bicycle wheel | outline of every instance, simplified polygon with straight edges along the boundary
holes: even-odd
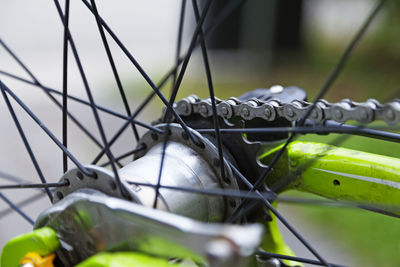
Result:
[[[86,96],[73,99],[67,101],[67,97],[56,99],[58,107],[67,107],[71,114],[67,114],[67,109],[64,110],[57,116],[62,117],[63,129],[61,134],[55,135],[46,128],[42,127],[48,123],[42,123],[42,115],[38,112],[47,113],[52,113],[47,109],[40,111],[31,112],[30,106],[27,100],[20,98],[8,82],[2,82],[2,90],[6,105],[4,107],[6,111],[13,115],[15,102],[25,110],[24,114],[28,114],[45,132],[45,137],[50,136],[51,139],[56,140],[56,136],[61,136],[56,142],[57,146],[63,150],[64,154],[56,154],[64,159],[57,162],[63,162],[63,168],[59,168],[46,174],[42,172],[43,167],[39,163],[37,154],[41,151],[47,152],[45,156],[51,154],[53,158],[56,153],[49,153],[42,146],[41,137],[35,137],[36,148],[27,132],[24,128],[19,128],[20,122],[16,119],[25,115],[20,113],[16,113],[9,122],[3,124],[9,124],[16,125],[18,129],[18,133],[22,138],[23,142],[17,150],[28,149],[28,154],[27,158],[35,164],[24,172],[21,172],[22,176],[31,176],[32,173],[37,173],[44,185],[36,187],[44,189],[51,199],[53,196],[51,190],[47,188],[57,188],[54,196],[57,201],[63,199],[65,192],[61,188],[67,185],[65,180],[58,181],[72,164],[76,165],[78,169],[74,170],[79,180],[86,180],[93,176],[93,169],[86,167],[77,159],[87,155],[93,159],[90,163],[98,165],[104,154],[108,156],[104,163],[111,162],[111,170],[116,179],[116,184],[112,184],[109,194],[124,198],[135,198],[136,195],[129,195],[123,188],[122,183],[118,177],[124,177],[130,174],[128,174],[117,171],[120,158],[136,153],[137,158],[141,157],[143,153],[142,150],[148,152],[149,145],[155,154],[161,157],[160,167],[150,171],[147,166],[139,168],[135,164],[135,168],[145,170],[144,174],[135,173],[136,176],[144,175],[153,176],[155,180],[152,188],[148,189],[147,197],[136,200],[152,207],[169,206],[162,208],[171,210],[197,219],[209,221],[228,219],[224,213],[229,213],[246,219],[242,211],[246,209],[249,205],[248,201],[241,202],[236,197],[234,201],[219,200],[214,197],[211,205],[215,208],[202,212],[196,211],[194,212],[186,207],[182,208],[179,204],[176,208],[160,193],[162,182],[160,181],[163,173],[171,173],[175,171],[182,173],[187,170],[181,170],[177,167],[172,170],[170,166],[179,166],[179,161],[174,162],[170,152],[165,148],[167,147],[173,151],[181,151],[180,157],[185,158],[190,156],[193,151],[201,155],[199,151],[205,147],[207,151],[198,164],[202,166],[211,166],[213,174],[208,174],[204,176],[219,176],[212,181],[205,180],[200,182],[211,185],[203,188],[202,193],[212,192],[223,195],[221,191],[213,192],[220,187],[215,187],[215,179],[228,188],[235,189],[243,188],[242,184],[235,185],[238,181],[225,179],[233,174],[225,173],[233,170],[234,166],[241,166],[241,161],[249,163],[238,156],[238,152],[232,152],[232,148],[228,149],[230,153],[225,152],[228,145],[224,144],[225,136],[221,137],[220,130],[222,128],[237,127],[241,122],[232,122],[237,126],[232,126],[226,122],[222,122],[218,117],[216,105],[221,103],[215,103],[212,78],[210,69],[206,46],[203,42],[203,36],[214,29],[214,27],[234,9],[241,5],[242,1],[233,1],[227,5],[225,9],[216,18],[209,28],[203,27],[204,20],[207,19],[207,13],[212,1],[209,1],[203,5],[202,10],[196,10],[196,4],[192,7],[188,4],[182,4],[182,10],[193,8],[195,9],[193,17],[198,23],[193,32],[189,37],[188,53],[184,54],[181,58],[177,57],[172,60],[177,65],[168,73],[173,82],[170,99],[167,98],[158,90],[164,82],[162,81],[156,85],[138,62],[124,45],[112,31],[112,26],[107,24],[107,10],[113,10],[100,6],[99,10],[95,10],[94,1],[83,1],[81,9],[89,9],[93,14],[88,16],[93,24],[92,26],[100,32],[101,40],[98,44],[102,50],[105,47],[106,52],[103,61],[94,63],[96,65],[103,65],[112,70],[112,77],[116,80],[117,88],[121,89],[119,94],[122,96],[123,111],[116,112],[99,106],[106,106],[110,103],[108,97],[102,100],[96,101],[93,99],[99,99],[93,97],[95,93],[92,79],[97,80],[93,83],[98,83],[100,71],[96,70],[94,77],[89,80],[90,72],[86,72],[86,67],[80,67],[79,47],[77,43],[73,42],[74,34],[71,29],[71,34],[69,37],[68,26],[64,30],[64,47],[62,56],[64,57],[63,63],[67,64],[69,57],[69,62],[75,60],[78,66],[77,76],[82,78],[84,90]],[[114,45],[111,39],[113,39],[122,51],[122,55],[127,56],[128,60],[135,68],[139,70],[139,74],[150,86],[153,90],[152,96],[158,96],[167,107],[160,121],[166,123],[165,125],[156,127],[136,120],[136,114],[141,112],[141,107],[147,104],[146,102],[133,112],[126,99],[127,92],[123,90],[124,86],[119,75],[112,56],[115,52],[111,53],[109,47]],[[172,106],[176,99],[177,94],[191,56],[192,51],[196,47],[200,47],[202,54],[202,60],[204,60],[205,69],[210,96],[209,105],[203,111],[201,105],[199,105],[199,111],[192,117],[188,119],[182,119],[183,115],[178,113],[179,106],[173,109],[169,109],[168,106]],[[374,10],[369,17],[370,18],[344,54],[339,64],[317,98],[318,101],[328,89],[336,77],[342,66],[347,59],[349,52],[353,50],[355,45],[365,30],[372,19],[381,7],[381,2]],[[283,220],[284,224],[306,245],[317,258],[315,262],[324,265],[329,265],[325,259],[307,242],[301,236],[273,207],[267,200],[266,205],[270,211]],[[72,100],[77,100],[85,103],[91,107],[94,117],[94,121],[88,122],[82,115],[74,117],[73,112]],[[43,91],[54,101],[54,97],[55,91],[38,81],[36,77],[28,71],[31,80],[24,80],[29,84]],[[78,135],[76,133],[82,130],[92,139],[92,143],[84,147],[80,143],[74,144],[70,138],[68,140],[66,132],[68,131],[70,136]],[[69,13],[68,0],[65,4],[64,14],[61,7],[56,0],[56,6],[54,14],[59,13],[65,25],[71,24],[73,30],[73,20],[69,18]],[[265,178],[279,158],[278,157],[267,167],[255,165],[255,168],[262,168],[262,177],[250,181],[258,186]],[[115,142],[119,143],[121,148],[125,150],[121,157],[112,155],[110,148]],[[249,154],[256,158],[259,148],[257,145],[246,144],[244,140],[244,144],[240,143],[240,148],[246,145]],[[200,135],[188,128],[202,128],[213,129],[212,133],[208,135],[209,139],[205,139],[206,134]],[[311,115],[311,110],[316,106],[312,104],[312,108],[307,109],[303,116],[294,121],[298,121],[298,127],[302,127],[305,122],[305,119]],[[71,84],[71,78],[67,79],[67,72],[73,72],[68,68],[64,66],[63,84],[63,88],[69,88]],[[114,128],[118,129],[114,117],[118,117],[124,121],[122,130],[117,132],[111,131]],[[180,199],[185,199],[190,205],[200,200],[194,198],[189,201],[188,193],[184,193]],[[69,116],[70,121],[78,122],[78,127],[70,125],[67,131],[66,118]],[[8,44],[1,42],[6,51],[10,53],[12,58],[16,56],[7,45]],[[256,176],[244,166],[239,168],[239,172],[248,172],[249,176]],[[257,135],[253,136],[248,135],[248,140],[255,141],[261,141]],[[277,126],[282,126],[290,127],[291,121],[286,118],[287,120]],[[178,41],[177,55],[182,55],[181,41]],[[150,131],[142,137],[143,131],[138,130],[139,126],[146,128]],[[38,196],[27,193],[22,193],[29,199],[36,199]],[[89,186],[96,189],[99,182],[94,179]],[[100,111],[115,116],[107,118],[99,115]],[[180,23],[178,34],[178,40],[181,40],[182,30],[182,23]],[[248,100],[252,97],[257,97],[257,95],[251,95],[249,96],[243,96],[243,100]],[[288,144],[296,136],[292,134],[285,143]],[[6,77],[11,77],[12,72],[1,72]],[[304,100],[300,93],[293,100]],[[79,147],[83,147],[82,152],[71,153],[68,151],[77,151]],[[272,91],[280,93],[282,89],[275,87]],[[125,133],[128,132],[125,139],[120,138],[121,133]],[[77,111],[76,106],[74,113],[82,114],[86,111]],[[8,195],[2,194],[4,201],[9,199]],[[183,13],[182,11],[178,21],[183,21]],[[18,181],[8,175],[3,175],[11,180]],[[138,141],[141,135],[141,143],[136,144],[133,140]],[[147,116],[153,119],[157,117],[153,114]],[[165,161],[172,160],[166,168]],[[246,115],[246,112],[242,110],[238,113]],[[176,142],[175,146],[169,145],[172,141]],[[225,204],[228,211],[222,211]],[[68,53],[66,48],[68,45],[71,47]],[[177,183],[178,189],[184,185]],[[58,179],[45,179],[50,176]],[[99,11],[104,20],[97,15]],[[148,165],[152,160],[142,163]],[[59,29],[63,32],[62,22]],[[60,41],[63,35],[59,32]],[[268,124],[268,127],[274,127],[275,125]],[[194,174],[199,175],[197,168]],[[186,151],[182,144],[190,150]],[[8,161],[4,165],[13,164]],[[256,164],[255,158],[251,164]],[[206,172],[210,170],[204,170],[196,165],[200,169]],[[228,164],[235,162],[232,167]],[[35,215],[40,211],[33,211]],[[195,168],[187,163],[183,163],[189,166]],[[199,102],[194,98],[194,103]],[[98,130],[98,133],[90,133],[95,131]],[[76,12],[88,12],[86,10]],[[150,64],[154,64],[150,58]],[[344,131],[342,128],[336,131]],[[100,146],[101,154],[98,153],[99,149]],[[71,161],[67,161],[67,155]],[[18,201],[19,195],[14,201]],[[27,203],[25,199],[21,202]],[[173,195],[180,195],[177,192]],[[174,13],[179,13],[176,9]],[[85,60],[81,62],[85,65]],[[25,66],[20,62],[20,66]],[[71,90],[67,92],[71,95]],[[92,156],[91,151],[95,151]],[[194,182],[189,181],[189,185]],[[203,119],[200,115],[207,118]],[[122,178],[124,181],[129,179]],[[29,122],[23,122],[24,125]],[[235,140],[226,142],[235,142]],[[226,161],[226,164],[220,164]],[[158,151],[154,152],[157,147]],[[130,149],[126,149],[129,145]],[[113,186],[115,192],[112,191]],[[168,19],[163,20],[168,22]],[[314,132],[319,132],[315,129]],[[156,56],[159,57],[161,53]],[[58,92],[62,95],[64,93]],[[164,134],[171,132],[171,134]],[[243,187],[247,190],[249,188]],[[71,15],[75,12],[71,12]]]

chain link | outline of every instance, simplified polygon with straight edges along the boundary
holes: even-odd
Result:
[[[316,104],[307,118],[317,123],[327,120],[331,120],[342,123],[351,120],[357,121],[363,124],[369,123],[378,120],[382,120],[390,125],[394,125],[400,122],[400,101],[396,99],[383,105],[374,99],[370,99],[365,102],[355,102],[349,99],[345,99],[336,103],[329,103],[328,101],[321,99]],[[289,103],[282,103],[277,99],[272,99],[264,101],[254,98],[244,101],[232,97],[226,100],[215,98],[216,103],[217,115],[224,118],[229,119],[237,117],[247,120],[251,120],[255,118],[260,118],[269,121],[273,121],[279,118],[285,118],[289,121],[297,121],[303,118],[311,107],[312,103],[296,100]],[[199,114],[204,117],[207,118],[212,116],[212,106],[210,98],[200,99],[195,95],[191,95],[174,104],[175,109],[179,115],[188,116],[192,114]]]

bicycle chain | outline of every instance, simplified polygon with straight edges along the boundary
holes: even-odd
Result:
[[[349,120],[354,120],[364,124],[377,120],[382,120],[390,125],[394,125],[400,122],[400,100],[396,100],[383,104],[374,99],[370,99],[365,102],[356,102],[349,99],[345,99],[336,103],[329,103],[328,101],[321,99],[315,105],[308,117],[308,118],[316,123],[320,123],[328,120],[332,120],[341,123],[343,123]],[[283,103],[277,99],[270,99],[266,101],[262,101],[256,98],[252,98],[246,101],[242,101],[234,97],[224,100],[215,98],[217,115],[230,120],[232,117],[241,118],[245,120],[251,120],[255,118],[260,118],[269,121],[273,121],[279,118],[284,118],[291,122],[303,119],[313,104],[306,101],[295,100],[290,103]],[[186,116],[193,114],[199,114],[206,118],[213,116],[211,98],[201,99],[195,95],[191,95],[174,104],[174,108],[179,115]]]

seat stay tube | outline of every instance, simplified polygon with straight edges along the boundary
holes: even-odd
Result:
[[[277,188],[281,191],[292,189],[311,193],[331,199],[346,201],[354,203],[364,208],[394,216],[400,217],[400,159],[322,144],[310,142],[292,142],[288,147],[280,161],[274,169],[274,174],[269,177],[267,183],[272,188]],[[279,147],[264,153],[260,158],[266,165],[272,158],[275,152],[279,150]]]

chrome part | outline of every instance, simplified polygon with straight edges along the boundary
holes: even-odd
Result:
[[[203,146],[197,146],[189,139],[184,137],[185,133],[178,124],[170,124],[169,128],[170,132],[169,140],[166,148],[160,183],[161,186],[179,187],[205,190],[219,188],[225,188],[238,189],[237,182],[227,161],[223,162],[225,170],[225,178],[222,177],[217,149],[212,142],[195,131],[191,130],[192,134],[196,136]],[[150,131],[143,135],[138,144],[145,145],[146,149],[141,151],[135,155],[135,160],[122,168],[118,171],[124,190],[129,193],[133,201],[152,208],[156,197],[155,187],[159,178],[163,148],[163,136]],[[198,220],[211,222],[221,221],[232,212],[235,206],[239,204],[239,198],[226,199],[218,196],[212,197],[202,194],[164,188],[160,188],[157,203],[157,208],[163,210],[182,215]],[[86,167],[96,174],[96,178],[86,176],[76,169],[68,171],[60,181],[69,181],[69,186],[56,188],[54,196],[55,203],[67,195],[81,188],[88,188],[95,189],[114,197],[123,198],[112,172],[104,168],[93,166]],[[158,125],[159,129],[165,129],[166,125]],[[142,184],[148,184],[153,186],[146,186]],[[135,186],[135,182],[140,184]]]
[[[281,93],[284,89],[284,87],[280,85],[275,85],[271,87],[270,88],[271,93]]]
[[[244,176],[248,178],[250,182],[254,183],[257,178],[264,172],[267,166],[260,162],[258,158],[258,154],[261,148],[261,142],[257,142],[251,141],[247,139],[240,133],[234,133],[224,137],[223,142],[225,146],[229,149],[230,153],[235,159],[239,168]],[[233,124],[225,120],[221,120],[220,125],[221,129],[240,128],[245,127],[239,123]]]
[[[400,100],[395,100],[385,104],[380,104],[376,99],[370,99],[365,102],[361,103],[345,99],[337,103],[330,103],[322,98],[315,106],[308,118],[316,122],[322,122],[326,120],[333,120],[337,122],[345,122],[349,120],[354,120],[364,124],[377,120],[382,120],[391,126],[400,122]],[[255,118],[260,118],[271,122],[277,118],[285,118],[290,121],[297,121],[305,117],[312,104],[301,100],[295,100],[289,103],[284,103],[277,99],[262,100],[254,98],[244,101],[232,97],[227,100],[222,100],[215,97],[217,111],[217,115],[223,118],[228,119],[234,118],[238,119],[251,120]],[[189,116],[193,114],[199,114],[207,118],[212,116],[212,107],[210,99],[199,99],[196,95],[192,95],[176,103],[174,107],[179,115]],[[279,94],[290,88],[282,89],[282,86],[274,86],[269,89],[269,94]]]
[[[65,181],[67,182],[68,186],[61,187],[57,187],[54,193],[53,203],[56,203],[63,198],[71,193],[83,188],[88,188],[95,189],[102,192],[114,197],[123,198],[121,191],[117,187],[117,183],[115,178],[113,172],[110,171],[104,168],[92,165],[84,166],[90,171],[95,174],[95,178],[90,176],[87,176],[81,172],[77,168],[67,171],[61,178],[60,182]],[[125,190],[131,197],[133,201],[138,202],[140,201],[136,196],[134,190],[129,190],[131,189],[131,185],[123,180],[121,182]]]
[[[108,196],[96,190],[87,189],[75,192],[67,196],[42,213],[36,221],[35,228],[49,226],[56,231],[61,241],[62,247],[69,246],[69,251],[64,251],[63,264],[67,266],[72,266],[100,251],[111,251],[115,250],[138,251],[162,257],[174,257],[207,263],[209,258],[209,266],[218,267],[226,266],[227,256],[234,260],[235,266],[247,266],[249,258],[255,251],[261,242],[262,232],[262,226],[255,224],[242,226],[221,224],[208,224],[170,213],[145,207],[128,201]],[[218,248],[217,252],[210,251],[210,247]]]
[[[224,160],[225,177],[222,177],[217,149],[212,142],[195,131],[191,129],[191,133],[199,139],[203,146],[197,146],[188,138],[180,125],[172,123],[169,126],[170,133],[164,161],[160,185],[202,189],[225,188],[238,189],[237,182],[227,161]],[[229,215],[232,211],[235,205],[239,204],[240,199],[229,199],[229,206],[222,197],[214,197],[161,188],[160,191],[160,196],[164,201],[168,211],[195,219],[206,221],[218,221],[222,220],[224,215]],[[145,144],[146,149],[135,154],[135,160],[120,170],[121,177],[129,182],[136,182],[157,184],[161,162],[160,162],[163,150],[163,138],[162,134],[156,136],[154,132],[149,131],[140,139],[139,144]],[[152,206],[155,198],[155,192],[154,188],[148,188],[141,190],[134,189],[137,197],[145,206]],[[166,129],[166,124],[156,126],[161,129]]]
[[[281,261],[279,259],[273,258],[266,259],[258,256],[256,256],[257,262],[257,266],[260,267],[279,267],[284,266],[281,263]]]

